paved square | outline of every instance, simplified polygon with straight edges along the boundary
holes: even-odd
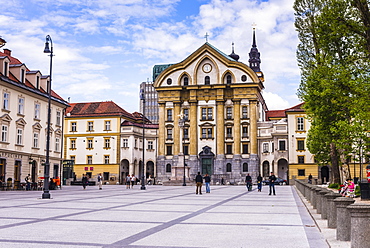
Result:
[[[255,190],[248,192],[244,186],[212,186],[211,194],[196,195],[194,186],[147,186],[147,190],[140,190],[140,186],[127,190],[124,185],[105,185],[101,191],[95,186],[90,186],[85,190],[78,186],[65,186],[60,190],[50,191],[53,199],[40,199],[43,191],[0,191],[0,247],[148,247],[198,247],[267,247],[287,247],[298,248],[312,247],[316,248],[329,247],[293,186],[276,186],[277,196],[268,196],[268,187],[263,187],[262,193]]]

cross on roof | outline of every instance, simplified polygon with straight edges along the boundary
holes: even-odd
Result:
[[[207,32],[204,37],[205,39],[206,37],[206,42],[208,42],[208,36],[209,36]]]

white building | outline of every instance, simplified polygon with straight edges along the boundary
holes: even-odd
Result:
[[[25,177],[30,173],[33,183],[43,179],[44,171],[43,164],[45,160],[48,105],[48,99],[47,88],[49,77],[42,75],[40,71],[32,71],[28,69],[26,65],[16,58],[13,57],[10,49],[4,49],[4,52],[0,52],[0,81],[1,101],[0,120],[1,124],[0,151],[0,174],[3,181],[11,179],[16,188],[23,182]],[[69,105],[64,100],[53,91],[51,91],[51,113],[50,148],[50,177],[60,177],[61,166],[63,137],[63,115],[65,108]],[[45,57],[45,63],[49,62]]]

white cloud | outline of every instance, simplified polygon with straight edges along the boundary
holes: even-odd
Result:
[[[280,96],[271,92],[264,91],[263,94],[264,98],[269,110],[282,110],[291,107],[288,101],[284,99]]]

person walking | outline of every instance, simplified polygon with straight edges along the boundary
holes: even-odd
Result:
[[[137,180],[135,176],[133,175],[135,174],[132,174],[131,179],[131,188],[133,189],[135,183],[136,185],[136,180]]]
[[[29,173],[25,178],[26,184],[26,190],[31,190],[31,178]]]
[[[310,173],[308,177],[308,183],[311,184],[312,184],[312,179],[313,177],[311,173]]]
[[[97,178],[99,187],[99,190],[102,190],[102,183],[103,179],[101,174],[100,172]]]
[[[203,182],[203,178],[200,173],[199,171],[198,174],[195,179],[196,183],[196,193],[197,195],[199,191],[200,196],[202,194],[201,190]]]
[[[257,177],[257,182],[258,192],[261,192],[262,186],[262,179],[263,179],[260,173]]]
[[[275,193],[275,185],[276,177],[272,171],[271,174],[269,177],[269,194],[270,196],[273,191],[273,195],[277,195]]]
[[[126,177],[126,189],[130,189],[131,179],[130,175],[128,174]]]
[[[252,190],[252,179],[249,173],[248,173],[246,177],[246,186],[249,192],[250,191]]]
[[[88,177],[84,174],[83,173],[82,180],[82,185],[84,190],[85,190],[88,183]]]
[[[210,185],[211,179],[209,175],[207,173],[204,178],[206,189],[206,193],[210,193]]]
[[[224,180],[224,178],[221,178],[221,185],[225,185]]]

